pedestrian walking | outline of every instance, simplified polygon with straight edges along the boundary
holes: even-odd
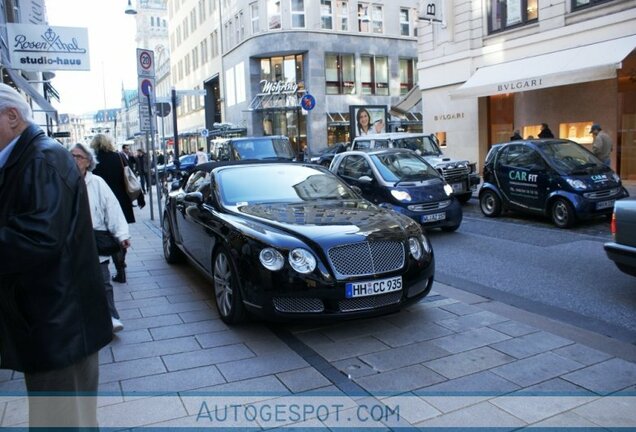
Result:
[[[106,182],[113,192],[118,201],[128,223],[134,223],[135,219],[133,211],[133,204],[126,190],[126,186],[124,176],[124,167],[128,162],[116,152],[111,138],[103,134],[96,134],[91,142],[90,146],[95,152],[98,164],[92,173],[102,178]],[[119,253],[113,255],[112,257],[117,273],[111,280],[120,283],[126,283],[125,260],[126,249],[122,249]],[[137,199],[137,204],[141,209],[146,205],[143,192]]]
[[[142,149],[137,149],[137,153],[135,158],[135,162],[137,167],[137,173],[140,179],[140,182],[143,194],[147,193],[146,191],[146,187],[148,179],[147,172],[147,166],[146,155]]]
[[[208,162],[208,156],[204,151],[204,147],[199,147],[196,153],[197,165],[200,164]]]
[[[123,144],[121,153],[125,158],[133,172],[137,172],[137,166],[135,158],[128,144]]]
[[[593,124],[591,127],[590,132],[594,137],[594,139],[592,147],[592,151],[595,156],[602,161],[605,165],[610,166],[611,162],[610,158],[612,147],[612,141],[610,136],[603,130],[599,124]]]
[[[118,201],[112,191],[102,178],[92,173],[97,164],[93,151],[78,142],[71,150],[74,159],[85,181],[88,194],[93,230],[107,231],[112,234],[120,244],[122,249],[127,249],[130,245],[129,227]],[[99,259],[114,333],[123,330],[124,327],[119,314],[115,306],[113,290],[109,268],[109,256],[100,256]]]
[[[547,123],[542,123],[541,125],[541,129],[538,135],[539,138],[542,139],[550,138],[554,138],[554,135],[550,129]]]
[[[92,227],[86,186],[69,152],[43,132],[33,121],[31,109],[22,96],[10,86],[0,83],[0,367],[23,372],[28,395],[30,427],[97,427],[96,394],[98,387],[98,351],[112,340],[112,327]]]

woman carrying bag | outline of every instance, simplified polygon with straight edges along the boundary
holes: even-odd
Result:
[[[130,236],[127,222],[116,197],[103,179],[92,173],[96,165],[95,158],[92,151],[83,145],[78,143],[71,149],[71,153],[85,181],[87,190],[93,229],[100,232],[112,235],[119,244],[121,249],[127,249],[130,245]],[[104,256],[98,247],[99,259],[103,277],[114,333],[122,330],[123,326],[114,302],[113,287],[110,280],[109,263],[108,256]]]
[[[95,152],[98,164],[93,173],[103,179],[111,189],[118,201],[128,223],[134,223],[135,219],[133,211],[133,205],[128,193],[125,178],[124,167],[128,166],[128,162],[116,151],[111,137],[103,134],[96,134],[91,142],[90,146]],[[121,283],[126,283],[125,262],[125,257],[126,249],[122,249],[120,252],[112,256],[118,274],[113,277],[113,281]],[[144,194],[139,194],[137,201],[139,208],[143,208],[145,204]]]

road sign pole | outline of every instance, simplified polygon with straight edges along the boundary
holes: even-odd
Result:
[[[174,164],[177,172],[180,168],[179,157],[179,145],[178,138],[177,115],[177,93],[175,88],[172,88],[171,93],[172,106],[173,120],[174,147]]]
[[[146,173],[150,173],[151,159],[155,152],[155,142],[154,138],[155,134],[153,126],[153,117],[151,96],[151,92],[148,92],[146,96],[147,96],[147,100],[148,108],[150,115],[150,132],[149,130],[150,138],[151,152],[148,152],[147,163],[148,168]],[[161,216],[162,212],[160,194],[160,185],[156,180],[155,184],[157,192],[157,197],[158,217],[162,220]],[[153,207],[153,197],[151,185],[148,185],[150,203],[151,219],[154,220]],[[150,183],[148,175],[148,183]]]

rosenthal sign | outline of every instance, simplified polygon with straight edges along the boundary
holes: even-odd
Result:
[[[32,71],[73,70],[90,70],[90,65],[88,45],[88,33],[86,28],[62,27],[45,26],[28,24],[7,23],[7,28],[12,68]]]

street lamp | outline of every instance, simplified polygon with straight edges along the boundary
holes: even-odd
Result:
[[[128,0],[128,4],[125,10],[125,14],[134,15],[138,14],[137,13],[136,9],[132,6],[131,1],[132,0]]]

